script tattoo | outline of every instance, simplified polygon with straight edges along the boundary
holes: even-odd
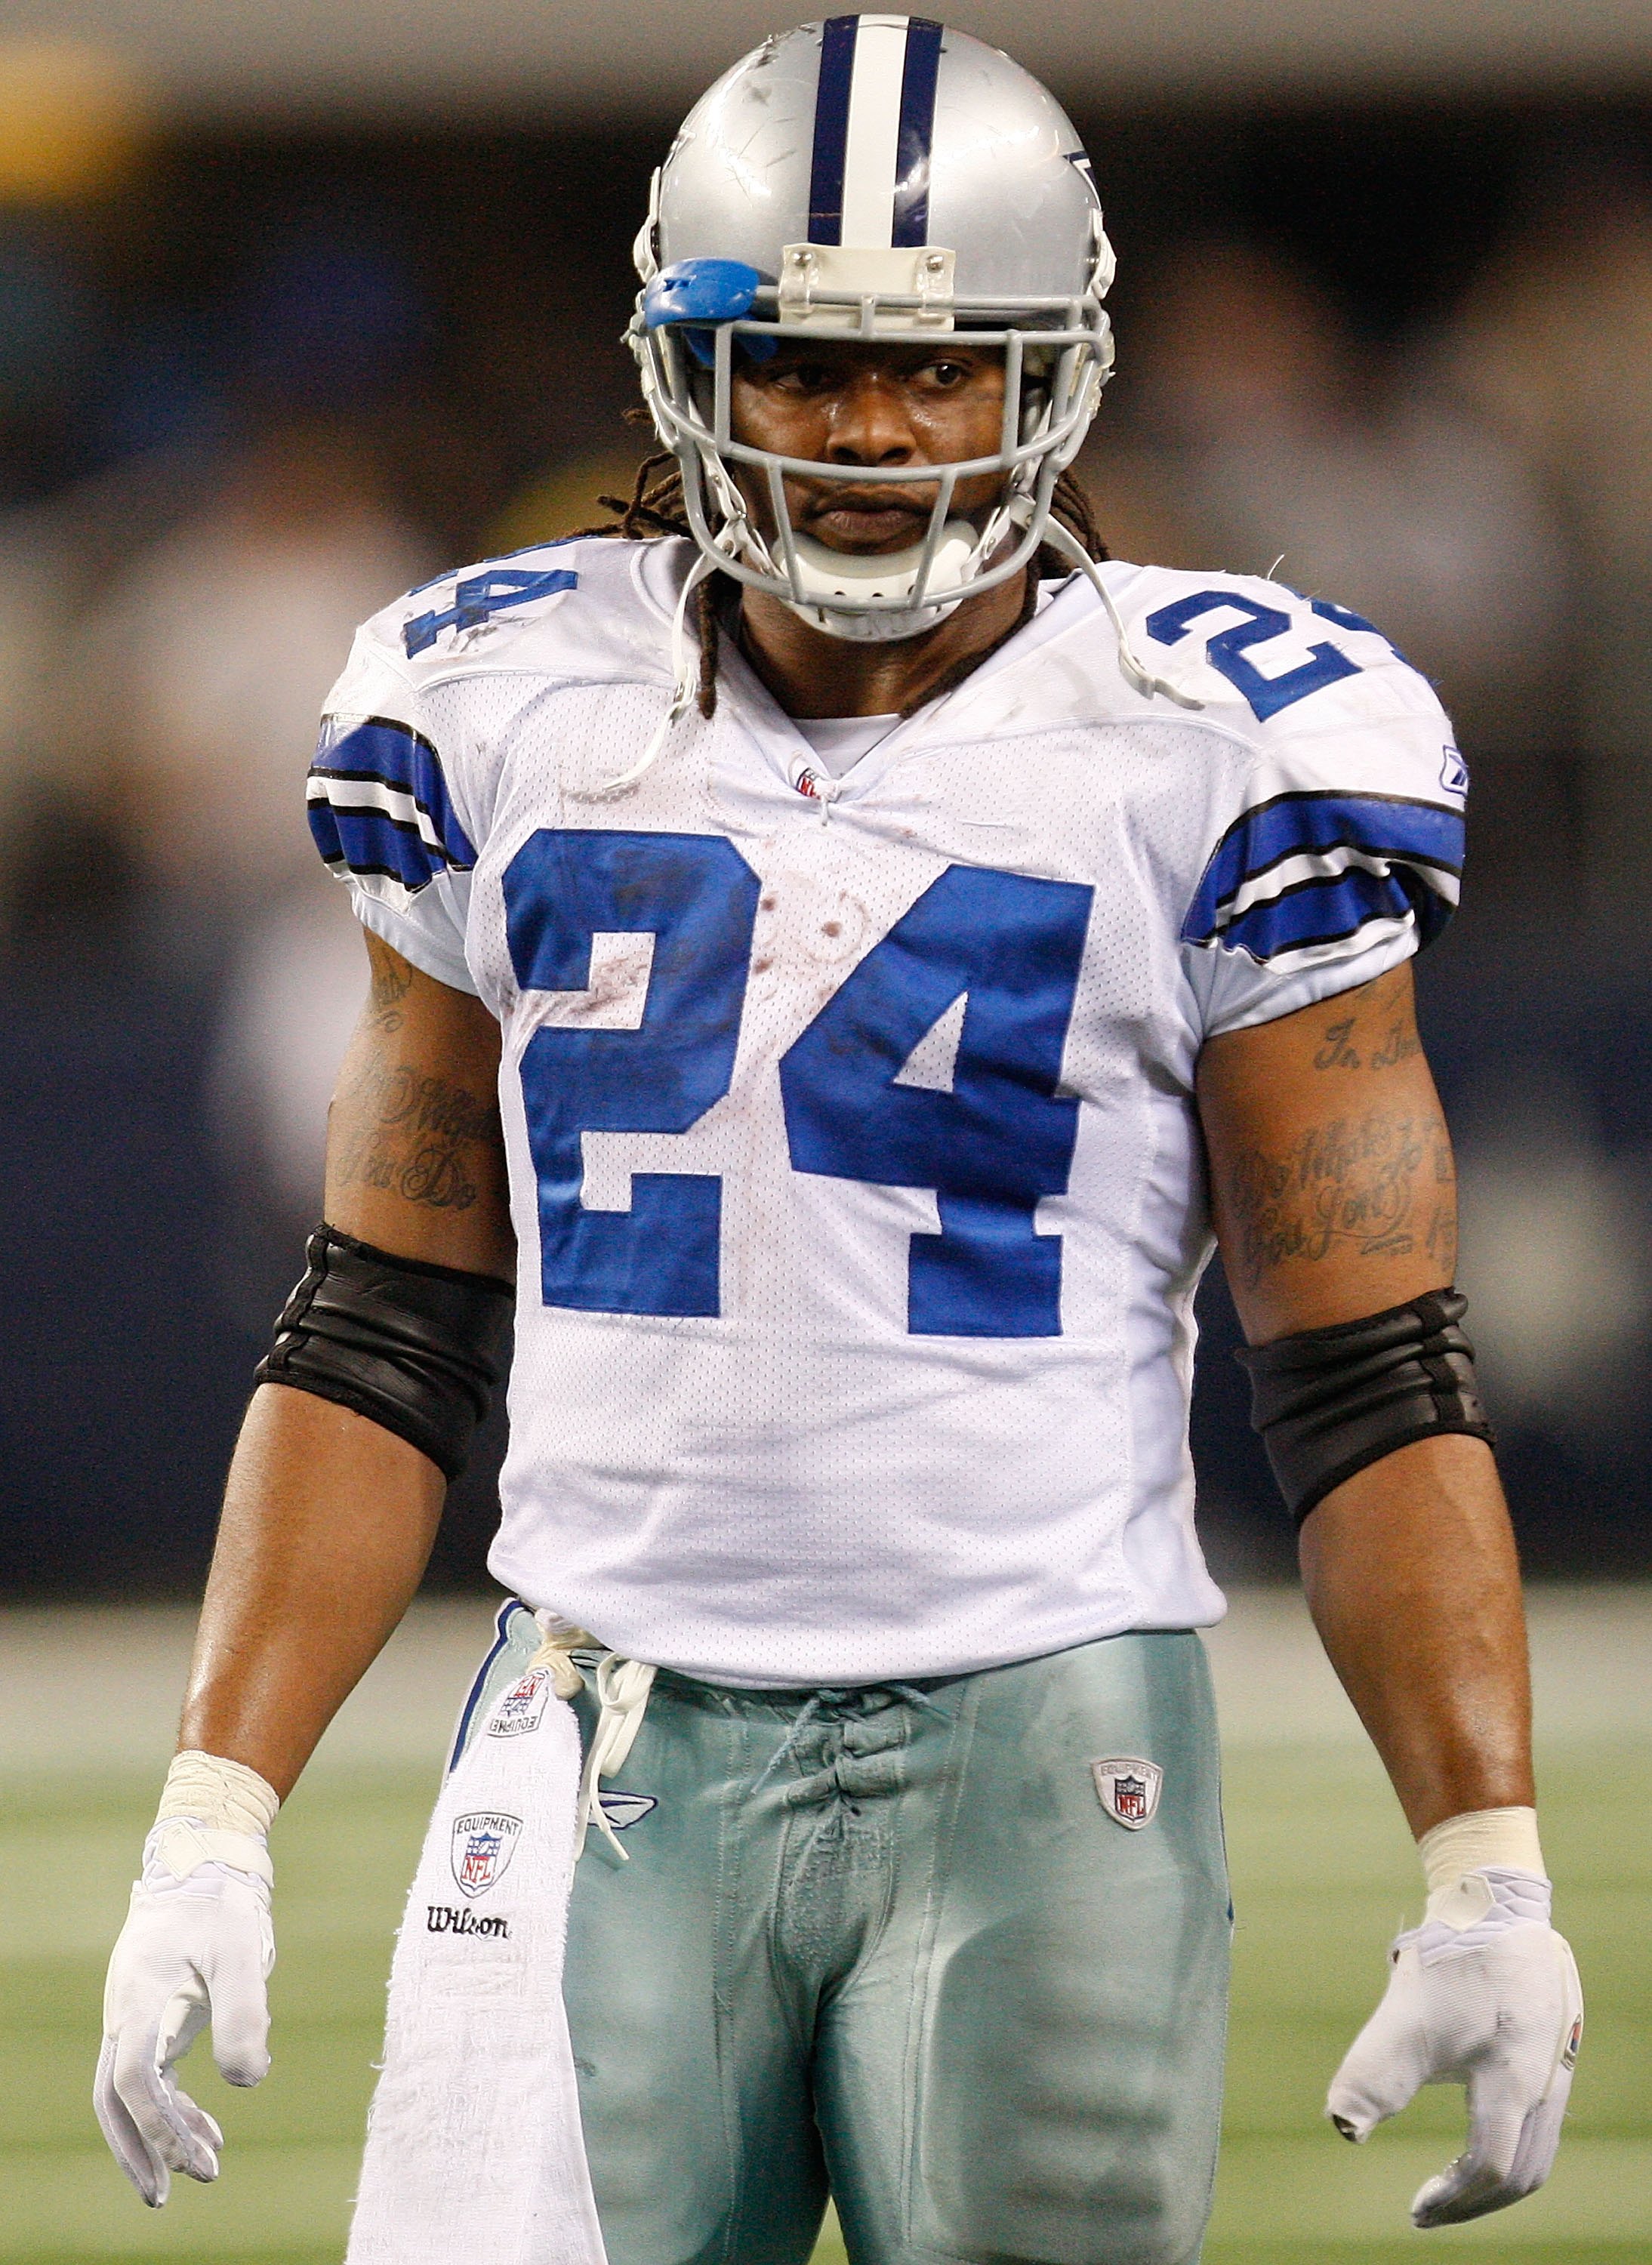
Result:
[[[1430,1217],[1424,1247],[1448,1276],[1454,1274],[1458,1243],[1458,1221],[1454,1157],[1445,1127],[1441,1123],[1432,1145],[1433,1173]]]
[[[1353,1249],[1360,1256],[1403,1256],[1423,1249],[1449,1269],[1455,1250],[1456,1213],[1452,1157],[1444,1122],[1437,1117],[1420,1119],[1374,1111],[1357,1119],[1340,1118],[1306,1132],[1286,1152],[1270,1154],[1254,1148],[1241,1156],[1232,1176],[1230,1196],[1239,1235],[1238,1264],[1249,1286],[1255,1287],[1270,1270],[1294,1258],[1314,1263],[1339,1249]]]
[[[477,1199],[478,1191],[474,1176],[476,1147],[499,1151],[503,1140],[498,1105],[441,1078],[425,1074],[408,1065],[390,1067],[372,1061],[347,1092],[345,1122],[350,1126],[336,1166],[338,1180],[382,1189],[432,1209],[467,1210]]]
[[[404,1018],[400,1006],[411,989],[413,979],[411,969],[389,955],[375,951],[371,957],[371,977],[368,1018],[375,1028],[392,1032],[401,1027]]]
[[[1324,1043],[1314,1058],[1314,1067],[1319,1070],[1344,1067],[1359,1067],[1361,1060],[1360,1053],[1348,1043],[1357,1018],[1352,1014],[1327,1025]]]
[[[1410,1006],[1408,971],[1379,980],[1353,996],[1348,1009],[1323,1026],[1321,1045],[1312,1059],[1315,1071],[1369,1068],[1373,1073],[1394,1067],[1423,1052]]]
[[[1370,1066],[1374,1071],[1391,1067],[1422,1052],[1421,1042],[1414,1029],[1396,1021],[1392,1024],[1383,1043],[1371,1052]]]

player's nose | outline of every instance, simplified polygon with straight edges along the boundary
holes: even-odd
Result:
[[[910,462],[915,452],[915,440],[903,389],[876,371],[859,372],[840,392],[833,404],[827,460],[841,464],[899,465]]]

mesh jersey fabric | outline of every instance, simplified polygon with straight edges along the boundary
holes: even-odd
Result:
[[[1462,803],[1449,727],[1430,689],[1369,624],[1254,579],[1104,568],[1136,644],[1206,704],[1191,712],[1130,689],[1095,594],[1075,579],[956,691],[905,722],[829,784],[790,719],[726,646],[716,717],[685,717],[633,789],[605,796],[653,732],[671,693],[668,622],[688,546],[588,539],[446,579],[368,623],[331,703],[310,790],[317,841],[372,927],[426,972],[480,994],[502,1023],[501,1099],[520,1264],[502,1526],[489,1562],[500,1582],[624,1653],[710,1679],[763,1688],[965,1672],[1132,1629],[1210,1625],[1223,1608],[1197,1548],[1187,1430],[1196,1285],[1212,1249],[1192,1086],[1204,1039],[1328,998],[1401,962],[1456,901]]]
[[[833,776],[841,777],[895,728],[900,720],[899,713],[886,712],[871,716],[792,719],[795,730],[803,737]]]

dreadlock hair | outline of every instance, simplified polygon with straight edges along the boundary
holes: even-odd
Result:
[[[570,540],[590,535],[642,540],[665,535],[693,536],[683,499],[681,474],[672,454],[663,452],[649,456],[639,467],[630,499],[600,494],[598,503],[613,516],[602,524],[575,530]],[[736,586],[734,579],[716,572],[700,583],[695,594],[700,655],[699,711],[709,720],[715,713],[721,635],[720,607]],[[1069,470],[1059,474],[1052,493],[1051,513],[1081,544],[1090,557],[1099,562],[1109,557],[1088,492]],[[987,652],[996,651],[1031,619],[1037,608],[1040,579],[1063,578],[1072,571],[1069,560],[1049,546],[1039,546],[1025,573],[1022,604],[1016,620]],[[921,705],[944,696],[989,656],[973,652],[922,692]]]

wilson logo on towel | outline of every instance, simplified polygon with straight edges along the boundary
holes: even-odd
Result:
[[[456,1907],[427,1905],[427,1931],[435,1934],[449,1933],[459,1935],[473,1935],[508,1940],[510,1924],[502,1917],[482,1917],[471,1911]]]

